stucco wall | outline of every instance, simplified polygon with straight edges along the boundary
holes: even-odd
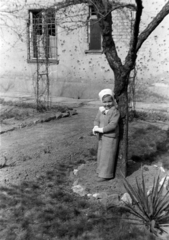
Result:
[[[104,87],[109,87],[113,88],[113,73],[106,60],[104,54],[85,54],[85,50],[88,50],[87,33],[86,27],[80,28],[68,33],[59,26],[57,27],[58,41],[58,56],[59,64],[50,64],[49,71],[49,75],[51,83],[51,92],[53,96],[60,95],[72,97],[86,98],[94,98],[97,96],[97,92]],[[1,78],[0,87],[0,91],[13,92],[27,94],[34,94],[34,84],[36,77],[36,63],[27,63],[27,42],[26,27],[28,15],[27,9],[26,7],[22,13],[22,19],[20,19],[15,23],[19,28],[22,33],[22,37],[18,41],[18,37],[9,29],[5,27],[3,29],[3,33],[1,37],[0,48],[0,74]],[[167,17],[153,33],[142,47],[138,54],[138,58],[137,62],[138,66],[138,79],[142,81],[152,81],[162,79],[167,79],[169,66],[169,50],[168,52],[169,32],[168,23],[169,17]],[[120,57],[124,61],[127,51],[129,33],[128,22],[127,20],[120,21],[120,17],[119,13],[115,12],[113,14],[114,29],[113,33]],[[145,14],[143,15],[142,30],[161,7],[165,1],[161,1],[160,5],[156,0],[153,5],[152,1],[148,2],[144,0]],[[49,5],[57,1],[39,1],[40,4]],[[27,1],[28,6],[32,2],[34,1],[31,0]],[[36,1],[36,7],[38,8],[38,1]],[[33,4],[31,8],[36,8]]]

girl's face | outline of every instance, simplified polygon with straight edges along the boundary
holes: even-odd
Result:
[[[112,96],[108,95],[110,96],[107,96],[103,97],[102,101],[103,103],[103,105],[107,111],[109,109],[113,106],[114,106],[114,102]]]

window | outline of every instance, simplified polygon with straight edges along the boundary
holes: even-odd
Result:
[[[38,9],[34,10],[29,10],[28,34],[28,61],[32,62],[36,62],[37,60],[42,61],[46,60],[47,59],[50,61],[57,61],[57,39],[56,28],[55,13],[54,9],[43,10],[41,9]]]
[[[89,49],[86,51],[84,52],[89,53],[102,53],[102,39],[101,32],[97,17],[95,12],[94,7],[90,6],[89,8],[89,12],[88,29],[88,39]]]

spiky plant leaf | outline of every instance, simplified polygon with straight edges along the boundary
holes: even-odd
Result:
[[[147,196],[146,193],[145,188],[139,184],[137,178],[136,179],[137,188],[139,195],[140,208],[141,207],[143,212],[144,212],[145,215],[147,215],[148,211],[148,204],[146,196]]]
[[[129,194],[133,202],[133,203],[137,203],[138,201],[138,194],[137,193],[133,188],[124,177],[124,186]]]
[[[126,206],[131,214],[138,218],[140,222],[144,223],[148,221],[147,220],[145,216],[141,214],[142,213],[138,211],[135,209],[136,208],[129,204],[126,204]]]
[[[155,196],[154,197],[154,211],[157,211],[158,209],[158,207],[160,203],[163,198],[163,194],[162,196],[163,192],[164,186],[166,180],[166,176],[165,178],[161,186],[160,187],[160,182],[156,182],[156,186],[157,184],[156,188],[158,188],[158,190]]]
[[[160,214],[160,213],[165,211],[165,209],[169,208],[169,196],[168,192],[169,194],[169,190],[167,193],[161,201],[160,203],[159,201],[159,204],[157,208],[155,216],[161,215]]]
[[[145,200],[146,205],[148,206],[148,199],[146,198],[147,194],[146,191],[145,182],[143,174],[143,170],[142,173],[142,182],[143,192]]]
[[[156,198],[158,191],[160,180],[159,174],[157,178],[158,179],[154,178],[152,191],[151,196],[152,196],[152,200],[153,206],[156,200]]]
[[[160,216],[158,220],[160,224],[164,224],[169,225],[169,214],[164,214],[166,215]],[[168,223],[165,222],[168,221]]]
[[[169,189],[164,196],[162,195],[161,192],[163,192],[160,187],[160,193],[160,194],[157,195],[157,199],[158,198],[156,202],[156,205],[154,207],[154,214],[155,216],[159,214],[158,213],[160,214],[161,210],[162,212],[169,207]],[[164,181],[162,185],[164,188]]]
[[[145,181],[144,177],[142,172],[142,176],[141,183],[140,185],[136,177],[136,183],[137,189],[135,189],[129,184],[127,180],[123,177],[124,181],[124,186],[135,204],[134,207],[131,203],[126,203],[126,205],[130,211],[130,213],[139,218],[148,229],[156,235],[157,230],[164,231],[163,227],[165,226],[169,226],[169,189],[163,196],[163,192],[165,184],[166,178],[164,178],[164,180],[162,184],[160,184],[160,176],[158,175],[153,181],[153,185],[151,193],[148,195],[146,190]]]

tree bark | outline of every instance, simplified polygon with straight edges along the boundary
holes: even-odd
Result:
[[[127,174],[127,170],[128,152],[128,95],[127,91],[128,87],[128,80],[129,76],[124,74],[124,72],[122,72],[120,77],[115,74],[115,86],[114,91],[115,89],[115,95],[117,100],[120,113],[119,130],[120,130],[119,135],[119,145],[117,159],[117,167],[116,176],[120,178],[122,173],[126,178]],[[121,81],[123,81],[123,86],[124,84],[123,91],[120,91],[120,96],[119,94],[118,96],[120,87],[117,85],[121,84]]]
[[[126,165],[127,163],[128,153],[128,106],[127,89],[128,83],[129,69],[128,69],[122,65],[121,59],[120,59],[116,50],[115,42],[113,41],[112,34],[112,17],[111,13],[107,14],[104,12],[101,13],[106,17],[102,18],[98,15],[100,25],[102,32],[103,40],[103,44],[102,42],[104,52],[108,62],[110,66],[114,73],[115,81],[114,91],[116,100],[117,100],[121,117],[120,118],[120,138],[117,159],[118,157],[117,165],[118,172],[117,176],[121,171],[124,176],[126,176],[127,172]]]
[[[116,177],[120,177],[122,173],[126,178],[127,174],[127,170],[128,150],[128,90],[128,83],[130,71],[129,69],[125,70],[127,69],[121,65],[118,69],[114,69],[115,84],[114,88],[114,92],[116,100],[117,100],[120,113],[120,119],[119,126],[120,130],[119,139],[119,144],[117,158],[117,166]],[[107,59],[111,67],[112,56],[112,52],[108,51],[106,54]]]
[[[144,42],[155,29],[163,20],[169,13],[169,0],[160,11],[153,19],[145,29],[138,37],[138,41],[137,43],[136,50],[138,53],[138,51],[141,47]]]
[[[131,70],[134,68],[137,57],[137,53],[142,44],[165,17],[169,12],[169,0],[165,5],[143,32],[139,35],[139,29],[142,12],[142,0],[135,0],[136,5],[134,4],[128,4],[116,1],[108,0],[65,0],[64,3],[60,2],[56,7],[56,11],[62,8],[65,8],[69,6],[83,3],[87,3],[93,5],[96,9],[97,16],[101,30],[103,38],[103,42],[102,44],[104,53],[110,66],[114,73],[115,81],[114,93],[118,103],[121,116],[120,123],[120,136],[118,160],[118,169],[126,176],[127,172],[126,163],[127,165],[128,151],[128,97],[127,95],[128,81]],[[124,66],[118,54],[112,34],[112,18],[111,11],[121,8],[125,8],[125,7],[137,12],[136,13],[135,20],[128,53],[126,57]]]

